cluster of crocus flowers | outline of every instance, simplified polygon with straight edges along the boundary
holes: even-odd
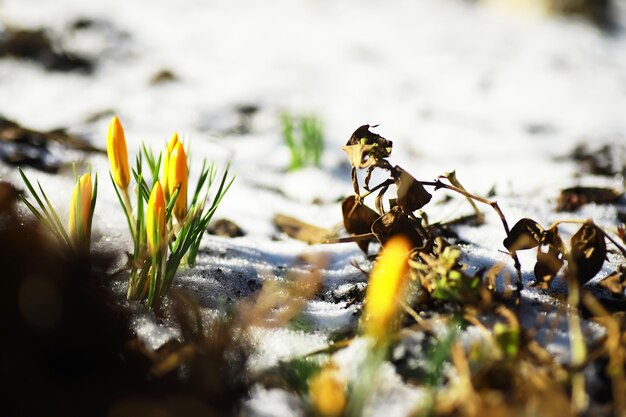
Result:
[[[220,201],[232,182],[226,183],[228,172],[227,168],[212,203],[207,207],[208,192],[215,177],[214,166],[203,165],[193,197],[188,205],[188,183],[189,173],[187,153],[176,132],[167,143],[164,154],[155,155],[143,144],[133,169],[129,169],[125,134],[121,122],[114,116],[109,125],[107,139],[107,149],[111,170],[111,180],[127,219],[134,247],[127,295],[129,299],[146,299],[149,307],[157,309],[170,286],[175,273],[182,262],[193,264],[203,234]],[[130,202],[129,191],[131,174],[136,183],[134,204]],[[150,171],[144,174],[144,159]],[[174,225],[172,214],[177,219]],[[161,176],[161,161],[163,168]]]
[[[138,155],[133,169],[129,167],[128,153],[124,129],[118,117],[113,117],[109,124],[107,134],[107,153],[110,165],[111,182],[126,218],[133,243],[132,259],[129,265],[129,282],[127,295],[129,299],[147,299],[148,308],[158,308],[169,288],[180,264],[184,262],[190,265],[194,263],[202,237],[215,211],[235,178],[229,178],[229,164],[225,169],[213,198],[209,203],[209,192],[216,177],[215,165],[204,161],[190,202],[187,201],[189,171],[187,154],[177,134],[173,135],[166,146],[162,177],[160,182],[162,154],[157,157],[144,145]],[[72,254],[81,253],[89,250],[93,216],[97,193],[97,174],[93,183],[91,173],[85,174],[78,178],[71,196],[69,220],[67,230],[63,225],[40,184],[37,183],[39,192],[35,189],[21,169],[19,170],[24,182],[35,199],[36,205],[20,194],[21,199],[33,213]],[[144,174],[144,159],[150,171]],[[131,183],[134,178],[135,186],[131,191]],[[176,219],[175,226],[171,218],[172,214]],[[132,190],[134,205],[130,197]]]
[[[129,299],[143,298],[152,295],[155,287],[154,282],[159,280],[162,272],[162,265],[167,255],[167,235],[166,220],[167,212],[163,190],[159,182],[153,177],[152,191],[149,192],[148,184],[143,176],[143,158],[140,152],[133,173],[137,186],[135,194],[136,198],[134,207],[130,200],[129,190],[131,173],[129,165],[125,131],[119,119],[116,115],[110,121],[107,134],[107,152],[110,165],[111,182],[115,190],[127,220],[133,244],[133,260],[131,268],[127,295]],[[155,162],[147,152],[145,156],[151,165]]]
[[[393,328],[396,319],[400,310],[401,302],[405,293],[408,270],[408,257],[411,250],[411,244],[405,237],[398,235],[393,237],[385,244],[379,257],[370,275],[368,287],[366,292],[362,325],[363,332],[378,342],[385,342]]]

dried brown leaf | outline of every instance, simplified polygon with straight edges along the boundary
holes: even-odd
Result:
[[[412,213],[427,204],[432,198],[431,194],[427,192],[423,185],[412,176],[399,166],[395,166],[392,171],[392,176],[397,187],[397,205],[406,213]]]
[[[566,248],[564,243],[560,235],[558,228],[555,227],[545,230],[542,236],[541,243],[543,245],[551,245],[555,247],[559,252],[564,253],[566,252]]]
[[[506,264],[500,263],[496,263],[487,270],[484,274],[484,282],[486,283],[487,287],[490,291],[495,291],[497,284],[497,278],[500,273],[504,268]]]
[[[82,138],[68,133],[63,128],[50,131],[41,131],[22,126],[15,122],[0,116],[0,159],[9,164],[16,166],[29,166],[50,173],[56,173],[63,165],[61,160],[49,149],[49,145],[54,142],[68,148],[89,152],[105,153],[105,151],[95,147]]]
[[[352,166],[359,169],[368,168],[374,166],[377,162],[376,158],[370,157],[370,154],[375,147],[375,145],[356,144],[357,145],[353,145],[345,146],[342,148],[347,155]]]
[[[606,244],[603,232],[592,222],[588,222],[583,225],[571,239],[571,250],[569,256],[569,264],[570,270],[577,276],[578,280],[581,285],[587,282],[599,272],[605,260],[606,254]]]
[[[377,127],[377,125],[373,126],[367,125],[362,125],[354,131],[346,145],[347,146],[364,143],[370,145],[376,145],[382,149],[386,150],[387,155],[388,157],[390,153],[394,142],[388,140],[377,134],[370,131],[370,127]]]
[[[531,249],[540,245],[544,230],[538,223],[531,219],[527,218],[523,218],[516,223],[510,231],[508,236],[504,239],[503,244],[511,253],[515,252],[519,250]]]
[[[541,247],[538,248],[537,253],[537,261],[534,268],[534,273],[537,281],[532,286],[547,289],[554,278],[564,264],[560,250],[555,245],[548,245],[548,252],[543,252]]]
[[[612,273],[598,283],[599,286],[608,290],[615,296],[622,297],[626,288],[626,266],[621,266],[619,270]]]
[[[344,226],[347,232],[354,235],[360,235],[368,233],[371,233],[373,224],[380,215],[367,206],[362,203],[359,197],[355,195],[352,195],[345,198],[342,203],[342,207]],[[370,240],[358,241],[358,247],[366,253],[369,245]]]
[[[364,186],[366,190],[369,190],[370,187],[369,186],[371,179],[372,174],[374,169],[375,169],[375,166],[371,166],[367,169],[366,174],[366,175],[364,179]]]
[[[414,248],[423,246],[423,240],[406,214],[399,210],[397,206],[392,209],[377,219],[372,226],[371,230],[379,241],[383,246],[393,235],[401,234],[408,238]]]
[[[389,156],[392,149],[393,143],[379,135],[370,131],[370,125],[362,125],[353,133],[343,149],[347,154],[352,166],[360,169],[374,166],[381,160]]]
[[[241,237],[245,235],[245,232],[235,223],[228,219],[222,218],[211,222],[207,228],[207,232],[210,234],[223,237]]]
[[[304,222],[293,217],[281,214],[276,214],[273,219],[275,226],[282,232],[295,239],[303,241],[309,244],[317,244],[324,243],[335,235],[333,231],[328,229],[323,228]]]
[[[375,202],[375,207],[376,209],[381,215],[385,213],[383,202],[384,195],[387,191],[389,187],[390,186],[386,185],[381,188],[376,197]],[[395,201],[392,203],[390,200],[390,208],[397,205]]]
[[[573,211],[584,205],[589,203],[604,204],[610,204],[614,203],[622,197],[623,193],[613,189],[598,187],[587,187],[579,186],[562,190],[557,205],[557,211]]]

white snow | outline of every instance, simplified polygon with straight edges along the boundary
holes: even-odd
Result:
[[[380,124],[376,131],[395,143],[391,160],[422,180],[430,180],[452,169],[467,190],[484,195],[495,185],[497,199],[511,225],[521,217],[531,217],[545,226],[562,217],[589,218],[608,228],[616,226],[616,208],[588,204],[576,214],[555,213],[554,207],[560,188],[577,185],[608,185],[623,191],[624,178],[576,177],[577,166],[563,158],[582,140],[593,146],[610,142],[626,147],[626,38],[623,29],[609,36],[583,21],[553,17],[522,16],[460,0],[398,0],[392,3],[375,0],[237,0],[134,0],[85,1],[81,0],[1,0],[0,25],[51,28],[62,45],[99,58],[94,76],[46,72],[33,63],[0,59],[0,114],[33,128],[48,129],[64,126],[89,138],[96,146],[105,147],[108,116],[91,123],[85,120],[95,113],[110,110],[119,116],[126,130],[130,155],[137,153],[141,139],[159,149],[175,130],[191,145],[196,175],[201,158],[214,159],[222,168],[230,158],[237,177],[215,217],[227,217],[245,229],[246,238],[228,239],[205,236],[196,268],[180,272],[177,284],[194,290],[207,308],[214,308],[222,300],[252,293],[257,283],[296,263],[298,256],[307,252],[326,253],[330,257],[323,273],[328,289],[364,280],[351,263],[365,260],[354,244],[309,247],[278,235],[270,220],[280,212],[329,228],[341,224],[341,211],[337,199],[352,192],[349,171],[341,148],[354,129],[363,124]],[[313,331],[259,329],[259,353],[254,366],[260,369],[326,345],[328,332],[348,324],[356,307],[314,300],[304,311],[315,323]],[[287,173],[289,154],[280,137],[279,112],[314,113],[322,119],[327,146],[322,167]],[[96,247],[130,247],[126,224],[109,181],[107,157],[95,154],[86,161],[101,180],[94,222]],[[500,262],[510,265],[510,259],[498,250],[504,237],[499,218],[486,206],[487,224],[481,228],[459,227],[459,236],[473,244],[464,256],[474,267]],[[371,415],[384,411],[389,417],[407,415],[421,395],[403,386],[396,375],[385,375],[391,386],[400,388],[376,396]],[[256,416],[299,415],[297,401],[283,391],[258,389],[248,405]],[[69,171],[56,176],[25,169],[30,178],[39,180],[64,219],[73,178]],[[424,209],[433,221],[448,220],[471,211],[464,199],[456,195],[446,204],[436,204],[447,192],[441,189]],[[137,332],[155,349],[176,333],[141,316],[136,322]],[[249,103],[260,106],[247,136],[227,132],[238,120],[233,106]],[[153,87],[148,81],[159,69],[171,69],[180,80]],[[77,17],[95,17],[101,23],[78,34],[67,29]],[[0,162],[0,178],[20,183],[16,170]],[[532,279],[532,256],[522,255],[524,278]],[[546,296],[526,289],[523,296],[545,302]],[[600,274],[607,274],[619,262],[614,256]],[[73,152],[60,152],[64,161],[83,157]],[[554,349],[568,350],[566,339]],[[626,11],[626,2],[619,0],[618,10]],[[385,408],[392,398],[397,408]]]

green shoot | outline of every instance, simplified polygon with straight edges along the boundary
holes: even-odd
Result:
[[[317,117],[312,115],[306,115],[297,117],[293,116],[288,113],[282,113],[280,117],[282,129],[282,137],[290,152],[291,158],[290,164],[288,169],[291,171],[303,168],[305,166],[320,166],[324,145],[323,131],[321,123]]]

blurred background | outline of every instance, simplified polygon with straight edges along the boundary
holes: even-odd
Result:
[[[425,181],[453,168],[475,193],[539,195],[570,184],[581,168],[572,155],[581,144],[596,150],[608,146],[608,159],[623,158],[626,129],[626,37],[624,30],[626,2],[619,0],[399,0],[391,2],[372,0],[269,0],[265,1],[187,0],[115,0],[86,2],[81,0],[0,0],[0,116],[29,130],[64,132],[85,139],[89,145],[102,149],[110,116],[118,114],[126,130],[131,155],[137,150],[141,139],[161,147],[175,130],[191,144],[198,159],[206,155],[222,164],[230,157],[239,176],[232,195],[223,204],[247,228],[269,233],[261,224],[275,207],[301,211],[304,218],[321,218],[330,224],[341,220],[335,201],[351,191],[346,159],[340,148],[360,124],[380,125],[376,131],[395,143],[393,160]],[[106,173],[106,158],[100,153],[84,154],[52,142],[42,157],[39,149],[19,148],[6,137],[0,144],[1,174],[13,178],[15,161],[32,159],[47,172],[64,172],[62,168],[77,158]],[[286,114],[297,124],[305,115],[319,123],[325,145],[318,168],[290,169],[292,154],[284,136]],[[591,179],[591,183],[622,185],[619,168],[608,177]],[[278,189],[280,196],[267,200],[258,192]],[[242,199],[256,199],[258,207],[243,208]],[[322,204],[309,209],[311,201]],[[327,212],[322,203],[332,203]]]

